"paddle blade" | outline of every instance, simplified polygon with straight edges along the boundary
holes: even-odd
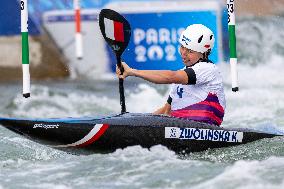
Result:
[[[130,25],[126,19],[123,16],[116,12],[110,9],[102,9],[99,15],[99,24],[101,32],[104,38],[108,44],[112,49],[115,52],[116,56],[120,57],[122,53],[123,53],[129,42],[131,34],[131,30]]]

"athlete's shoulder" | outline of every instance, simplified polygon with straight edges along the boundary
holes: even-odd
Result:
[[[206,62],[200,62],[196,64],[191,67],[194,71],[206,71],[215,72],[215,71],[217,68],[215,64],[214,63]]]
[[[197,67],[208,68],[214,68],[216,65],[214,63],[210,62],[202,62],[204,61],[198,63],[194,65],[193,66],[193,67]]]

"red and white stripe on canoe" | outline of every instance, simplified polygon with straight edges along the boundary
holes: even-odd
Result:
[[[84,137],[80,140],[76,142],[70,144],[62,145],[56,145],[52,147],[57,147],[61,148],[62,147],[83,147],[91,144],[100,138],[105,132],[108,129],[109,125],[105,124],[96,124],[92,130]]]
[[[105,18],[104,17],[105,33],[107,38],[117,41],[122,42],[124,42],[124,36],[123,23],[116,21]]]

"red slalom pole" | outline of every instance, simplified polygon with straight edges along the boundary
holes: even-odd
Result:
[[[83,58],[83,45],[81,29],[81,23],[80,6],[80,0],[74,0],[73,3],[75,14],[75,44],[76,56],[79,60]]]

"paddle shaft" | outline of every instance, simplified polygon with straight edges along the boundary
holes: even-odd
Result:
[[[121,109],[121,113],[126,113],[125,97],[124,92],[124,80],[120,78],[119,81],[119,87],[120,99]],[[122,66],[121,65],[121,57],[117,55],[116,57],[117,59],[117,65],[121,72],[121,76],[123,74],[124,70]]]

